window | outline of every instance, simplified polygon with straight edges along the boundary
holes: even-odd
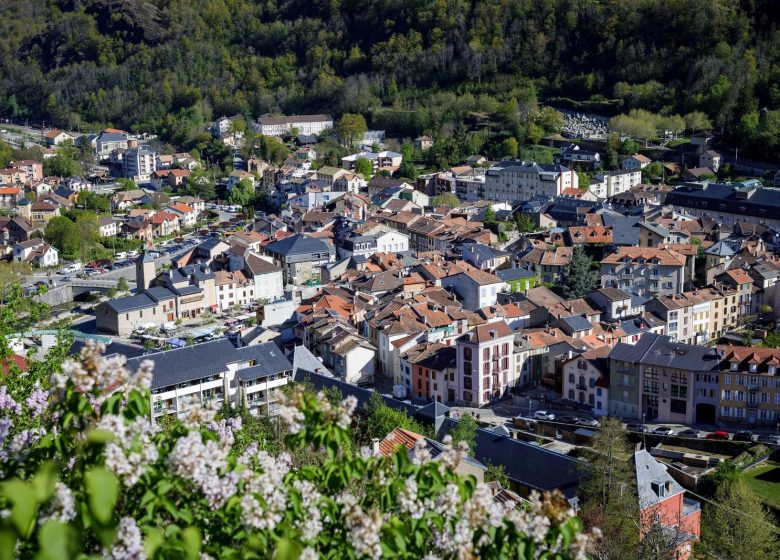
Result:
[[[471,390],[472,388],[472,380],[471,376],[465,376],[463,381],[464,389]],[[466,399],[469,400],[471,399]]]
[[[486,347],[483,351],[483,359],[485,360],[489,360],[490,358],[490,349]]]
[[[671,399],[670,412],[677,414],[687,414],[687,405],[686,401],[682,400],[675,399]]]
[[[469,347],[465,347],[463,351],[463,356],[464,360],[469,360],[469,362],[472,358],[472,349]]]

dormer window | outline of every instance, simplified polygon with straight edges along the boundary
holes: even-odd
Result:
[[[624,257],[623,262],[626,264],[630,264],[631,262],[631,258],[629,257]]]
[[[638,260],[638,264],[643,265],[645,264],[645,259],[643,258],[639,258]]]
[[[738,371],[739,366],[739,362],[733,361],[730,364],[730,371]]]
[[[753,363],[749,364],[749,371],[752,372],[756,372],[757,370],[757,364]]]
[[[775,375],[776,373],[776,366],[774,365],[769,365],[768,368],[768,373],[771,375]]]

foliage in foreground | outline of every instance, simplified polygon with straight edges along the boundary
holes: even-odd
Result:
[[[448,447],[434,462],[425,448],[418,449],[412,461],[405,452],[389,457],[374,456],[368,448],[352,451],[350,428],[356,400],[349,397],[338,403],[307,391],[295,390],[279,411],[286,449],[274,455],[265,450],[263,440],[237,445],[243,437],[241,418],[216,419],[213,411],[196,408],[185,422],[167,419],[163,430],[151,423],[149,389],[153,364],[146,361],[136,373],[127,371],[123,357],[103,357],[99,347],[88,346],[78,360],[68,360],[51,377],[51,389],[34,388],[24,399],[6,386],[0,387],[0,511],[0,559],[15,557],[66,558],[84,557],[131,558],[433,558],[583,558],[588,539],[581,531],[581,523],[561,500],[532,500],[526,509],[510,509],[494,501],[490,488],[452,472],[467,451],[464,445]],[[299,461],[302,449],[311,460]]]

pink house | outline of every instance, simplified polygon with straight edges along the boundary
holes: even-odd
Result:
[[[685,491],[681,485],[670,476],[665,465],[659,462],[643,449],[635,452],[634,456],[640,517],[641,535],[643,539],[653,528],[659,528],[669,548],[675,550],[675,559],[686,560],[690,558],[693,543],[700,539],[701,506],[699,502],[685,497]]]
[[[513,354],[514,334],[504,320],[501,320],[478,326],[457,340],[457,374],[460,381],[458,385],[461,393],[456,400],[476,406],[482,406],[505,395],[510,387],[511,373],[513,369]]]

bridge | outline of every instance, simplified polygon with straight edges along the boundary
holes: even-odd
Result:
[[[76,279],[66,282],[54,287],[50,287],[45,294],[35,296],[36,299],[53,306],[62,305],[71,301],[78,300],[82,300],[87,294],[98,292],[105,294],[111,289],[117,287],[118,279],[90,278],[87,279]],[[132,281],[128,281],[128,286],[135,283]]]

